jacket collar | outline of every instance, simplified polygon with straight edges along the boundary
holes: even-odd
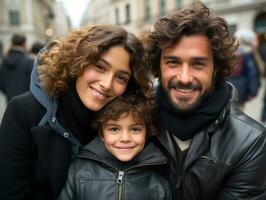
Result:
[[[54,131],[63,137],[67,134],[71,136],[67,138],[70,140],[69,141],[74,144],[79,146],[81,145],[79,141],[68,131],[63,127],[57,119],[56,114],[58,110],[59,105],[58,102],[58,98],[49,98],[46,92],[41,86],[38,76],[37,67],[38,69],[38,60],[40,53],[41,53],[47,49],[43,48],[39,53],[34,62],[33,71],[32,69],[31,77],[30,90],[33,95],[37,100],[46,110],[46,112],[39,123],[39,126],[42,126],[46,124],[49,124]]]
[[[230,94],[231,94],[230,98],[228,102],[221,113],[215,121],[208,127],[201,132],[195,135],[192,140],[191,145],[192,149],[190,147],[184,164],[183,169],[186,169],[190,164],[194,162],[195,159],[201,155],[203,155],[206,150],[208,149],[210,141],[210,137],[221,125],[224,121],[226,117],[226,115],[229,111],[232,104],[236,98],[237,96],[236,88],[231,84],[227,82],[226,84],[228,84],[230,89]]]
[[[105,162],[108,160],[112,160],[117,162],[116,163],[120,162],[107,151],[102,140],[97,136],[88,144],[83,147],[81,153],[80,152],[80,157],[84,158],[85,157],[92,158]],[[159,148],[154,145],[153,142],[147,142],[147,143],[141,153],[136,156],[132,161],[133,162],[130,161],[131,164],[138,164],[140,163],[144,165],[150,165],[158,163],[166,163],[167,159],[159,149]],[[112,157],[111,159],[109,158]]]
[[[223,122],[225,118],[227,113],[230,109],[230,108],[233,103],[237,98],[237,93],[236,89],[231,83],[227,82],[225,83],[229,86],[230,92],[230,98],[226,105],[220,114],[212,124],[208,126],[205,130],[209,133],[212,133],[216,131],[220,126]]]
[[[229,112],[231,106],[237,97],[237,94],[236,89],[231,83],[227,82],[229,86],[231,95],[229,100],[221,113],[215,121],[205,129],[194,136],[192,140],[191,146],[194,148],[190,148],[187,157],[185,166],[186,165],[187,166],[195,159],[192,159],[196,157],[206,150],[204,149],[207,147],[209,140],[209,136],[217,130],[225,119],[227,112]],[[165,129],[160,129],[156,137],[164,147],[168,151],[172,158],[177,164],[176,156],[177,154],[175,146],[174,140],[175,139],[171,138],[171,134]],[[196,150],[196,152],[193,151]]]

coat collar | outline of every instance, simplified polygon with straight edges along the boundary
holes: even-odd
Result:
[[[49,124],[55,132],[61,136],[65,135],[65,134],[69,135],[68,139],[72,144],[76,145],[81,146],[81,145],[77,138],[76,138],[68,131],[63,127],[57,119],[56,114],[58,110],[59,105],[58,100],[58,98],[49,98],[46,92],[41,86],[39,79],[37,70],[38,64],[38,60],[39,54],[46,50],[46,48],[45,48],[40,51],[34,62],[33,71],[32,69],[31,77],[30,90],[33,95],[41,105],[45,108],[46,112],[45,114],[40,121],[38,125],[41,126],[45,126],[43,125]]]
[[[61,190],[65,183],[68,171],[70,160],[70,146],[68,141],[61,137],[57,134],[55,134],[51,127],[47,125],[43,126],[34,127],[31,129],[34,140],[36,144],[36,149],[39,161],[39,164],[46,172],[52,186],[55,195],[60,193]]]
[[[209,133],[212,133],[216,131],[221,125],[225,119],[227,112],[229,112],[230,108],[233,103],[237,98],[237,93],[236,89],[231,83],[227,82],[225,83],[229,86],[230,92],[230,98],[226,105],[220,114],[213,123],[208,126],[205,130]]]

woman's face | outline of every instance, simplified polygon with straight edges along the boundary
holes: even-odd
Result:
[[[126,89],[127,85],[132,73],[129,65],[130,63],[130,56],[128,52],[121,46],[114,46],[102,54],[102,55],[97,63],[87,66],[81,76],[77,77],[76,84],[76,89],[79,96],[84,105],[89,109],[95,111],[99,110],[112,100],[118,96],[122,95]]]

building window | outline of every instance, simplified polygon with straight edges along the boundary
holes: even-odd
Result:
[[[17,7],[19,4],[19,0],[8,0],[7,2],[9,6],[13,6]]]
[[[120,21],[119,23],[119,10],[117,7],[115,10],[115,19],[116,25],[119,25]]]
[[[145,0],[144,3],[144,19],[145,21],[149,21],[151,17],[151,11],[150,4],[150,0]]]
[[[9,19],[10,25],[15,26],[16,26],[20,24],[20,18],[19,11],[17,10],[10,10],[9,13]]]
[[[159,15],[162,16],[166,15],[166,1],[164,0],[159,0]]]
[[[130,11],[130,6],[128,3],[126,6],[126,19],[125,23],[127,24],[130,23],[131,20],[130,15],[131,14]]]

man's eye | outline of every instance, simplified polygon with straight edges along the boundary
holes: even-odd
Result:
[[[197,68],[201,68],[206,65],[205,64],[204,62],[196,61],[192,63],[192,67],[193,66]]]
[[[173,67],[178,65],[178,62],[175,60],[167,60],[166,63],[168,66]]]

